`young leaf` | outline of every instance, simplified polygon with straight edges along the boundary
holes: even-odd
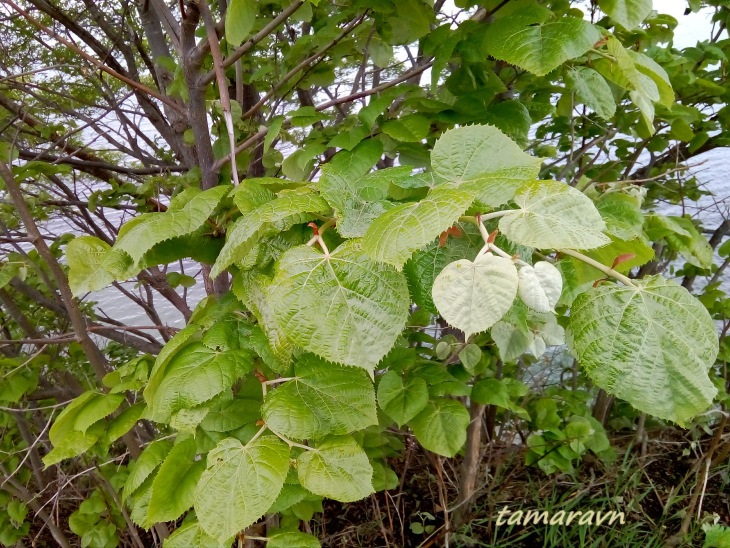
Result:
[[[462,403],[454,400],[443,398],[439,398],[430,402],[424,410],[412,420],[408,424],[413,430],[419,443],[428,450],[443,456],[452,457],[462,448],[466,440],[466,430],[470,421],[469,413]]]
[[[263,204],[252,211],[245,214],[235,222],[232,228],[228,233],[226,242],[211,270],[211,276],[217,276],[232,264],[242,259],[264,235],[287,230],[292,226],[312,220],[311,213],[323,213],[328,211],[329,207],[323,198],[315,194],[297,194],[284,196]]]
[[[526,265],[521,267],[518,272],[519,280],[518,293],[521,300],[529,307],[538,312],[548,313],[553,311],[560,298],[562,291],[562,277],[559,270],[548,261],[539,261],[532,266]]]
[[[652,11],[652,0],[599,0],[599,5],[600,9],[609,15],[617,23],[627,30],[631,30],[641,24],[644,20]]]
[[[197,517],[205,532],[220,542],[227,540],[259,519],[273,504],[282,488],[290,466],[288,446],[274,436],[264,436],[245,446],[236,438],[227,438],[218,443],[214,449],[209,452],[207,459],[207,468],[203,473],[198,484],[194,504]]]
[[[594,383],[608,392],[627,401],[640,411],[684,425],[687,421],[709,407],[717,391],[707,374],[718,354],[718,340],[714,323],[706,309],[684,288],[659,276],[635,281],[636,288],[605,283],[576,297],[571,310],[568,338],[569,345]]]
[[[534,157],[522,151],[520,147],[500,130],[490,125],[472,125],[446,131],[436,142],[431,155],[431,163],[434,174],[464,190],[474,193],[479,201],[491,207],[496,207],[511,200],[516,190],[527,182],[537,177],[542,159]]]
[[[372,369],[394,344],[407,318],[410,301],[404,276],[389,266],[375,263],[366,256],[359,240],[351,240],[340,246],[328,257],[308,246],[301,246],[290,249],[279,260],[276,276],[267,289],[267,295],[277,323],[290,339],[303,348],[332,362]]]
[[[545,249],[592,249],[610,243],[610,239],[601,232],[605,229],[605,223],[591,200],[581,192],[563,183],[555,181],[538,181],[524,185],[515,196],[514,201],[520,208],[503,217],[499,223],[499,229],[508,238],[519,245]]]
[[[596,114],[605,120],[609,120],[614,116],[616,109],[616,102],[611,89],[605,78],[593,69],[586,67],[576,67],[569,70],[566,75],[566,81],[571,89],[575,92],[577,100],[584,104],[596,112]]]
[[[443,270],[436,279],[433,286],[433,300],[440,313],[447,322],[465,333],[467,339],[473,334],[484,331],[500,320],[512,305],[517,294],[518,286],[518,271],[511,260],[485,253],[477,257],[474,262],[464,259],[452,263]]]
[[[69,268],[69,284],[75,297],[86,293],[101,290],[117,279],[117,274],[121,274],[132,266],[132,261],[126,254],[112,248],[105,242],[94,236],[79,236],[70,241],[66,247],[65,255]]]
[[[151,527],[154,523],[173,521],[177,519],[193,505],[196,486],[205,467],[205,460],[195,460],[196,452],[196,442],[194,438],[189,438],[176,444],[166,457],[152,483],[152,491],[147,514],[147,527]]]
[[[417,377],[408,377],[404,383],[401,375],[394,371],[388,371],[380,380],[377,393],[378,403],[383,411],[400,426],[408,422],[424,409],[429,399],[428,387],[424,379]]]
[[[239,46],[249,35],[254,25],[258,10],[258,4],[256,0],[231,0],[226,11],[225,22],[226,39],[229,44],[233,46]]]
[[[471,204],[474,198],[471,193],[451,188],[440,187],[430,191],[426,198],[416,203],[402,204],[391,209],[376,219],[368,228],[363,239],[365,251],[373,260],[390,264],[400,270],[413,253],[429,244],[443,232],[455,223]]]
[[[350,436],[333,436],[322,441],[315,449],[303,452],[297,459],[297,470],[300,483],[313,493],[342,502],[353,502],[361,499],[373,493],[372,481],[373,469],[365,452],[359,444]]]
[[[487,50],[493,57],[515,65],[539,76],[545,75],[566,61],[584,55],[602,37],[596,27],[583,19],[572,17],[555,17],[550,9],[539,6],[528,6],[489,25],[484,33],[484,43]]]
[[[366,372],[361,369],[343,367],[323,361],[312,355],[305,355],[295,364],[295,378],[285,383],[268,394],[262,409],[263,419],[272,430],[285,436],[296,439],[319,439],[329,434],[342,435],[366,428],[377,423],[377,418],[374,389]]]

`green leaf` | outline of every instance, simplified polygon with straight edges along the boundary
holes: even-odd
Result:
[[[342,502],[353,502],[361,499],[373,493],[372,481],[373,469],[365,452],[351,436],[333,436],[322,441],[315,449],[303,452],[297,459],[297,470],[300,483],[313,493]]]
[[[151,475],[163,461],[172,448],[172,443],[168,440],[156,440],[149,445],[136,460],[134,464],[130,466],[130,473],[126,480],[123,492],[123,498],[133,495]]]
[[[111,420],[107,426],[104,438],[110,444],[131,430],[141,418],[146,408],[144,402],[139,402],[127,408]]]
[[[597,115],[605,120],[609,120],[614,116],[616,109],[616,101],[609,85],[606,81],[604,77],[594,70],[587,67],[576,67],[569,70],[566,75],[566,81],[570,89],[574,91],[578,101],[584,104],[596,112]]]
[[[226,41],[233,46],[239,46],[249,35],[254,25],[258,11],[258,3],[254,0],[231,0],[226,11],[225,20]]]
[[[397,141],[406,142],[420,142],[427,137],[430,129],[430,123],[428,119],[421,115],[413,114],[396,119],[386,121],[381,128],[383,132]]]
[[[520,208],[504,216],[499,223],[499,229],[507,238],[520,245],[544,249],[590,249],[603,246],[611,241],[602,232],[605,228],[605,223],[591,200],[581,192],[568,185],[555,181],[537,181],[524,185],[515,196],[514,201]]]
[[[546,75],[566,61],[584,55],[602,37],[594,25],[582,19],[571,17],[555,17],[550,9],[539,6],[529,6],[488,25],[484,33],[484,44],[487,50],[493,57],[515,65],[539,76]]]
[[[197,193],[182,208],[175,210],[171,209],[164,213],[152,213],[144,214],[125,224],[120,231],[114,249],[126,252],[132,259],[134,265],[138,265],[144,255],[157,244],[173,238],[192,233],[201,227],[213,212],[221,200],[230,190],[231,186],[219,186]]]
[[[26,275],[27,269],[25,263],[19,261],[17,262],[12,262],[0,263],[0,290],[10,283],[13,278],[17,276],[22,280],[24,280]]]
[[[207,455],[207,468],[200,478],[195,497],[195,510],[199,521],[205,532],[220,542],[227,540],[259,519],[273,504],[282,488],[290,466],[288,446],[274,436],[263,436],[245,446],[237,439],[227,438],[218,443]]]
[[[216,540],[205,532],[198,521],[189,521],[178,528],[164,541],[163,548],[230,548],[232,543],[232,539],[220,542]]]
[[[366,372],[361,369],[343,367],[323,361],[311,355],[304,355],[295,365],[294,379],[285,383],[268,394],[262,409],[262,415],[265,422],[273,431],[294,439],[318,439],[330,434],[345,434],[366,428],[377,423],[377,418],[374,389]]]
[[[599,5],[600,9],[610,16],[613,20],[627,30],[631,30],[640,25],[652,11],[652,0],[599,0]]]
[[[699,268],[708,269],[713,263],[713,251],[707,240],[697,229],[691,219],[684,217],[672,217],[657,215],[650,215],[646,221],[646,233],[653,240],[664,239],[671,247],[677,251],[691,264]]]
[[[491,125],[472,125],[446,131],[435,143],[431,156],[431,163],[434,173],[445,181],[449,181],[462,190],[474,193],[479,201],[491,207],[496,207],[511,200],[516,190],[527,182],[537,177],[542,159],[534,157],[522,151],[520,147],[501,131]]]
[[[431,401],[423,411],[408,423],[420,444],[428,450],[446,457],[454,457],[463,446],[466,440],[466,430],[470,421],[469,411],[459,401],[443,398],[438,398]]]
[[[400,334],[407,318],[410,301],[405,277],[389,266],[375,263],[364,254],[360,241],[352,240],[340,246],[328,257],[308,246],[298,246],[287,251],[278,262],[275,278],[267,288],[267,295],[277,323],[290,339],[301,347],[332,362],[372,369],[391,348]]]
[[[388,199],[388,191],[391,183],[410,177],[411,167],[399,167],[385,169],[363,174],[343,171],[334,166],[326,165],[322,169],[322,175],[319,181],[320,191],[322,195],[333,208],[337,219],[337,230],[343,237],[350,238],[363,236],[370,225],[375,219],[395,205]]]
[[[74,296],[79,296],[85,293],[101,290],[120,277],[132,267],[132,261],[126,254],[112,248],[105,242],[96,237],[90,236],[79,236],[70,241],[66,248],[65,254],[69,269],[68,275],[70,288]]]
[[[640,111],[644,125],[649,133],[653,135],[654,129],[653,123],[655,107],[653,103],[667,99],[665,91],[663,99],[655,80],[658,74],[650,75],[646,74],[638,68],[634,61],[635,57],[615,37],[609,36],[606,46],[613,59],[599,59],[594,64],[595,69],[609,80],[628,90],[632,101],[636,104]]]
[[[709,407],[717,390],[707,375],[718,353],[718,341],[714,322],[705,308],[684,288],[659,276],[635,281],[636,288],[606,283],[576,297],[571,310],[568,341],[573,351],[594,383],[608,392],[627,401],[640,411],[684,425],[687,421]]]
[[[319,540],[315,536],[297,531],[286,531],[274,534],[268,537],[266,544],[267,548],[320,548]]]
[[[206,402],[232,386],[234,382],[252,369],[252,359],[250,354],[244,350],[221,352],[206,347],[203,343],[196,342],[189,345],[175,355],[165,370],[165,375],[156,391],[144,394],[149,406],[148,418],[160,422],[167,422],[172,414],[182,409],[191,409]]]
[[[651,58],[642,53],[627,49],[627,52],[631,58],[635,67],[638,71],[651,79],[656,86],[659,94],[658,102],[666,107],[671,108],[675,99],[675,95],[669,77],[664,68]]]
[[[152,483],[152,493],[149,503],[147,517],[147,527],[151,527],[154,523],[173,521],[177,519],[193,505],[196,486],[205,467],[205,460],[195,461],[197,443],[194,438],[189,438],[176,444],[166,457]]]
[[[503,379],[489,378],[485,378],[476,383],[473,388],[471,396],[472,400],[483,405],[493,405],[505,409],[511,410],[524,419],[529,420],[529,416],[526,411],[515,403],[512,399],[518,394],[525,395],[520,390],[524,385],[518,381],[509,378]]]
[[[518,271],[511,260],[485,253],[478,256],[474,262],[464,259],[452,263],[443,270],[436,279],[433,286],[433,300],[440,313],[448,323],[464,332],[467,340],[473,334],[484,331],[500,320],[513,304],[518,291]]]
[[[390,264],[400,270],[413,253],[429,244],[440,234],[454,224],[467,209],[474,199],[471,193],[455,189],[440,188],[432,189],[426,198],[416,203],[402,204],[391,209],[376,219],[367,230],[364,237],[364,249],[373,260]]]
[[[286,230],[296,224],[300,224],[312,220],[311,213],[326,213],[330,208],[323,198],[315,194],[287,195],[264,204],[245,214],[234,223],[227,236],[226,242],[211,271],[211,276],[217,276],[232,264],[245,256],[263,236]]]
[[[596,207],[604,220],[606,224],[606,233],[621,239],[626,240],[645,236],[642,229],[645,219],[640,207],[640,203],[638,199],[623,192],[609,192],[601,195],[595,203]]]
[[[377,394],[378,403],[382,410],[400,426],[408,422],[424,409],[429,399],[428,386],[423,378],[410,376],[404,382],[400,374],[394,371],[388,371],[379,382]]]

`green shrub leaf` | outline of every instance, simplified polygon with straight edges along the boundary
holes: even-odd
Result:
[[[610,239],[602,232],[605,228],[605,223],[591,200],[582,193],[566,184],[554,181],[538,181],[524,185],[515,196],[514,201],[520,208],[503,217],[499,223],[499,228],[507,238],[521,245],[545,249],[592,249],[610,243]]]
[[[636,287],[607,284],[593,288],[577,297],[571,310],[568,340],[581,365],[596,385],[619,398],[626,400],[640,411],[684,425],[689,419],[708,408],[717,392],[708,375],[718,353],[718,340],[714,323],[707,310],[682,287],[660,276],[635,281]]]
[[[209,453],[207,459],[207,467],[200,479],[195,497],[195,511],[201,525],[206,533],[220,542],[230,538],[256,521],[269,509],[276,499],[283,486],[290,466],[288,446],[274,436],[263,436],[245,446],[237,439],[227,438],[218,443]]]
[[[338,247],[329,257],[307,246],[298,246],[287,251],[278,262],[277,274],[267,289],[267,295],[277,323],[290,339],[301,347],[332,362],[372,369],[392,347],[406,321],[410,300],[404,276],[389,266],[375,263],[366,256],[359,241],[353,240]]]
[[[351,436],[338,436],[325,439],[315,449],[302,453],[297,460],[297,468],[299,480],[302,485],[313,493],[342,502],[353,502],[361,499],[373,493],[372,481],[373,469],[364,450]]]
[[[366,428],[377,423],[377,419],[374,388],[366,372],[361,369],[340,366],[323,361],[312,355],[304,355],[295,365],[294,379],[286,382],[268,394],[262,409],[262,416],[267,425],[276,432],[294,439],[318,439],[330,434],[342,435]]]

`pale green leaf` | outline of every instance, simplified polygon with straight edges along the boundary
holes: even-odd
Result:
[[[226,41],[233,46],[239,46],[248,36],[253,28],[258,11],[258,2],[255,0],[231,0],[226,11],[225,20]]]
[[[463,446],[466,440],[466,430],[470,421],[470,414],[463,404],[455,400],[443,398],[439,398],[430,402],[423,411],[408,423],[419,442],[425,449],[446,457],[454,457]]]
[[[499,229],[504,235],[515,243],[526,246],[544,249],[591,249],[605,245],[611,241],[603,233],[605,223],[591,200],[581,192],[566,184],[555,181],[537,181],[523,186],[515,196],[514,201],[520,208],[504,216],[499,223]]]
[[[390,264],[400,269],[413,253],[429,244],[444,231],[454,224],[467,209],[474,199],[471,193],[451,188],[439,187],[430,191],[426,198],[418,202],[399,205],[383,214],[370,225],[364,236],[364,249],[373,260]]]
[[[350,433],[377,424],[377,419],[374,388],[366,372],[361,369],[343,367],[323,361],[312,355],[305,355],[295,364],[293,380],[288,381],[267,394],[262,413],[264,421],[273,431],[294,439],[318,439],[330,434],[340,435]]]
[[[487,50],[493,57],[515,65],[539,76],[547,74],[565,62],[585,54],[602,37],[596,27],[585,20],[573,17],[555,17],[550,9],[539,6],[530,6],[488,25],[484,33],[484,44]]]
[[[611,192],[602,194],[596,201],[595,205],[604,220],[606,224],[606,233],[621,239],[626,240],[644,236],[642,228],[644,223],[644,216],[641,210],[639,200],[635,197],[622,192]]]
[[[627,30],[631,30],[640,25],[644,20],[652,11],[652,0],[598,0],[599,7],[617,23]]]
[[[677,251],[692,265],[705,269],[711,267],[713,260],[713,250],[708,241],[698,230],[692,221],[686,217],[673,217],[657,215],[651,215],[646,221],[646,230],[649,237],[654,240],[664,239],[671,247]]]
[[[227,235],[226,242],[211,270],[211,276],[217,276],[233,263],[243,258],[264,235],[286,230],[294,225],[310,221],[312,213],[323,213],[328,211],[329,207],[323,198],[315,194],[290,194],[266,203],[245,214],[234,223]]]
[[[217,541],[205,532],[198,521],[190,521],[177,528],[168,538],[164,539],[163,548],[230,548],[233,539],[228,539],[225,541]]]
[[[322,441],[315,449],[303,452],[297,459],[297,470],[300,483],[312,493],[343,502],[353,502],[361,499],[373,493],[372,481],[373,469],[365,452],[351,436],[333,436]]]
[[[511,200],[516,190],[527,182],[537,177],[542,159],[534,157],[522,151],[520,147],[500,130],[490,125],[472,125],[446,131],[436,142],[431,155],[431,165],[436,176],[474,194],[479,201],[491,207],[496,207]]]
[[[286,531],[274,534],[268,537],[266,544],[267,548],[318,548],[321,546],[318,540],[315,536],[297,531]]]
[[[419,377],[408,377],[404,383],[400,374],[394,371],[389,371],[380,380],[377,393],[378,403],[382,410],[400,426],[408,422],[424,409],[429,399],[428,387],[424,379]]]
[[[196,486],[205,467],[205,460],[195,460],[196,454],[196,442],[194,438],[189,438],[176,444],[168,454],[157,473],[152,484],[152,492],[148,507],[147,518],[147,527],[151,527],[154,523],[173,521],[177,519],[193,505]]]
[[[616,102],[611,89],[605,78],[593,69],[586,67],[575,67],[567,72],[566,77],[566,81],[570,89],[574,91],[578,101],[584,104],[596,112],[596,114],[605,120],[612,118],[616,110]]]
[[[532,266],[528,265],[522,266],[518,272],[519,279],[518,294],[521,300],[529,307],[538,312],[548,313],[553,311],[560,298],[562,291],[562,277],[559,270],[548,261],[539,261]]]
[[[227,540],[259,519],[273,504],[282,488],[290,466],[288,446],[274,436],[263,436],[245,446],[237,439],[227,438],[218,443],[207,455],[207,467],[199,481],[195,497],[195,511],[201,525],[207,534],[221,542]]]
[[[85,293],[101,290],[119,278],[126,277],[122,275],[133,266],[131,258],[125,253],[118,250],[114,250],[105,242],[94,236],[79,236],[70,241],[66,248],[65,254],[69,270],[68,274],[70,288],[75,297]]]
[[[375,263],[366,256],[359,240],[352,240],[340,246],[328,257],[308,246],[301,246],[290,249],[279,260],[275,278],[267,288],[267,295],[277,323],[290,339],[301,347],[332,362],[372,369],[394,344],[406,321],[410,300],[404,276],[389,266]]]
[[[669,77],[664,68],[651,58],[642,53],[628,49],[627,52],[631,58],[636,69],[641,73],[647,76],[653,81],[657,88],[659,95],[658,102],[668,108],[672,106],[675,99],[675,95]]]
[[[252,369],[252,359],[250,354],[243,350],[224,352],[215,351],[196,341],[177,353],[166,368],[164,377],[155,392],[145,394],[149,407],[148,418],[160,422],[166,422],[172,414],[182,409],[191,409],[208,401],[233,385],[235,381]]]
[[[370,173],[356,174],[341,170],[333,166],[325,165],[322,169],[322,175],[319,181],[320,191],[322,195],[333,208],[337,219],[336,229],[343,237],[350,238],[363,236],[370,225],[375,219],[395,205],[388,199],[389,184],[410,177],[411,167],[399,167],[380,170]]]
[[[437,311],[432,299],[432,289],[435,278],[450,263],[463,258],[473,259],[484,245],[483,239],[474,226],[465,223],[456,225],[462,233],[460,237],[450,235],[445,246],[436,241],[422,251],[416,252],[411,259],[404,265],[404,272],[408,280],[411,295],[415,303],[421,307],[435,314]]]
[[[472,335],[486,330],[502,318],[512,305],[517,294],[518,286],[518,271],[511,260],[485,253],[478,256],[474,262],[464,259],[452,263],[443,270],[436,279],[433,286],[433,300],[439,312],[448,323],[464,332],[467,339]]]
[[[708,408],[718,391],[707,375],[718,353],[718,340],[715,325],[706,309],[684,288],[660,276],[634,281],[636,288],[605,283],[576,297],[571,310],[568,342],[591,380],[609,393],[627,401],[640,411],[684,425],[690,419]]]

